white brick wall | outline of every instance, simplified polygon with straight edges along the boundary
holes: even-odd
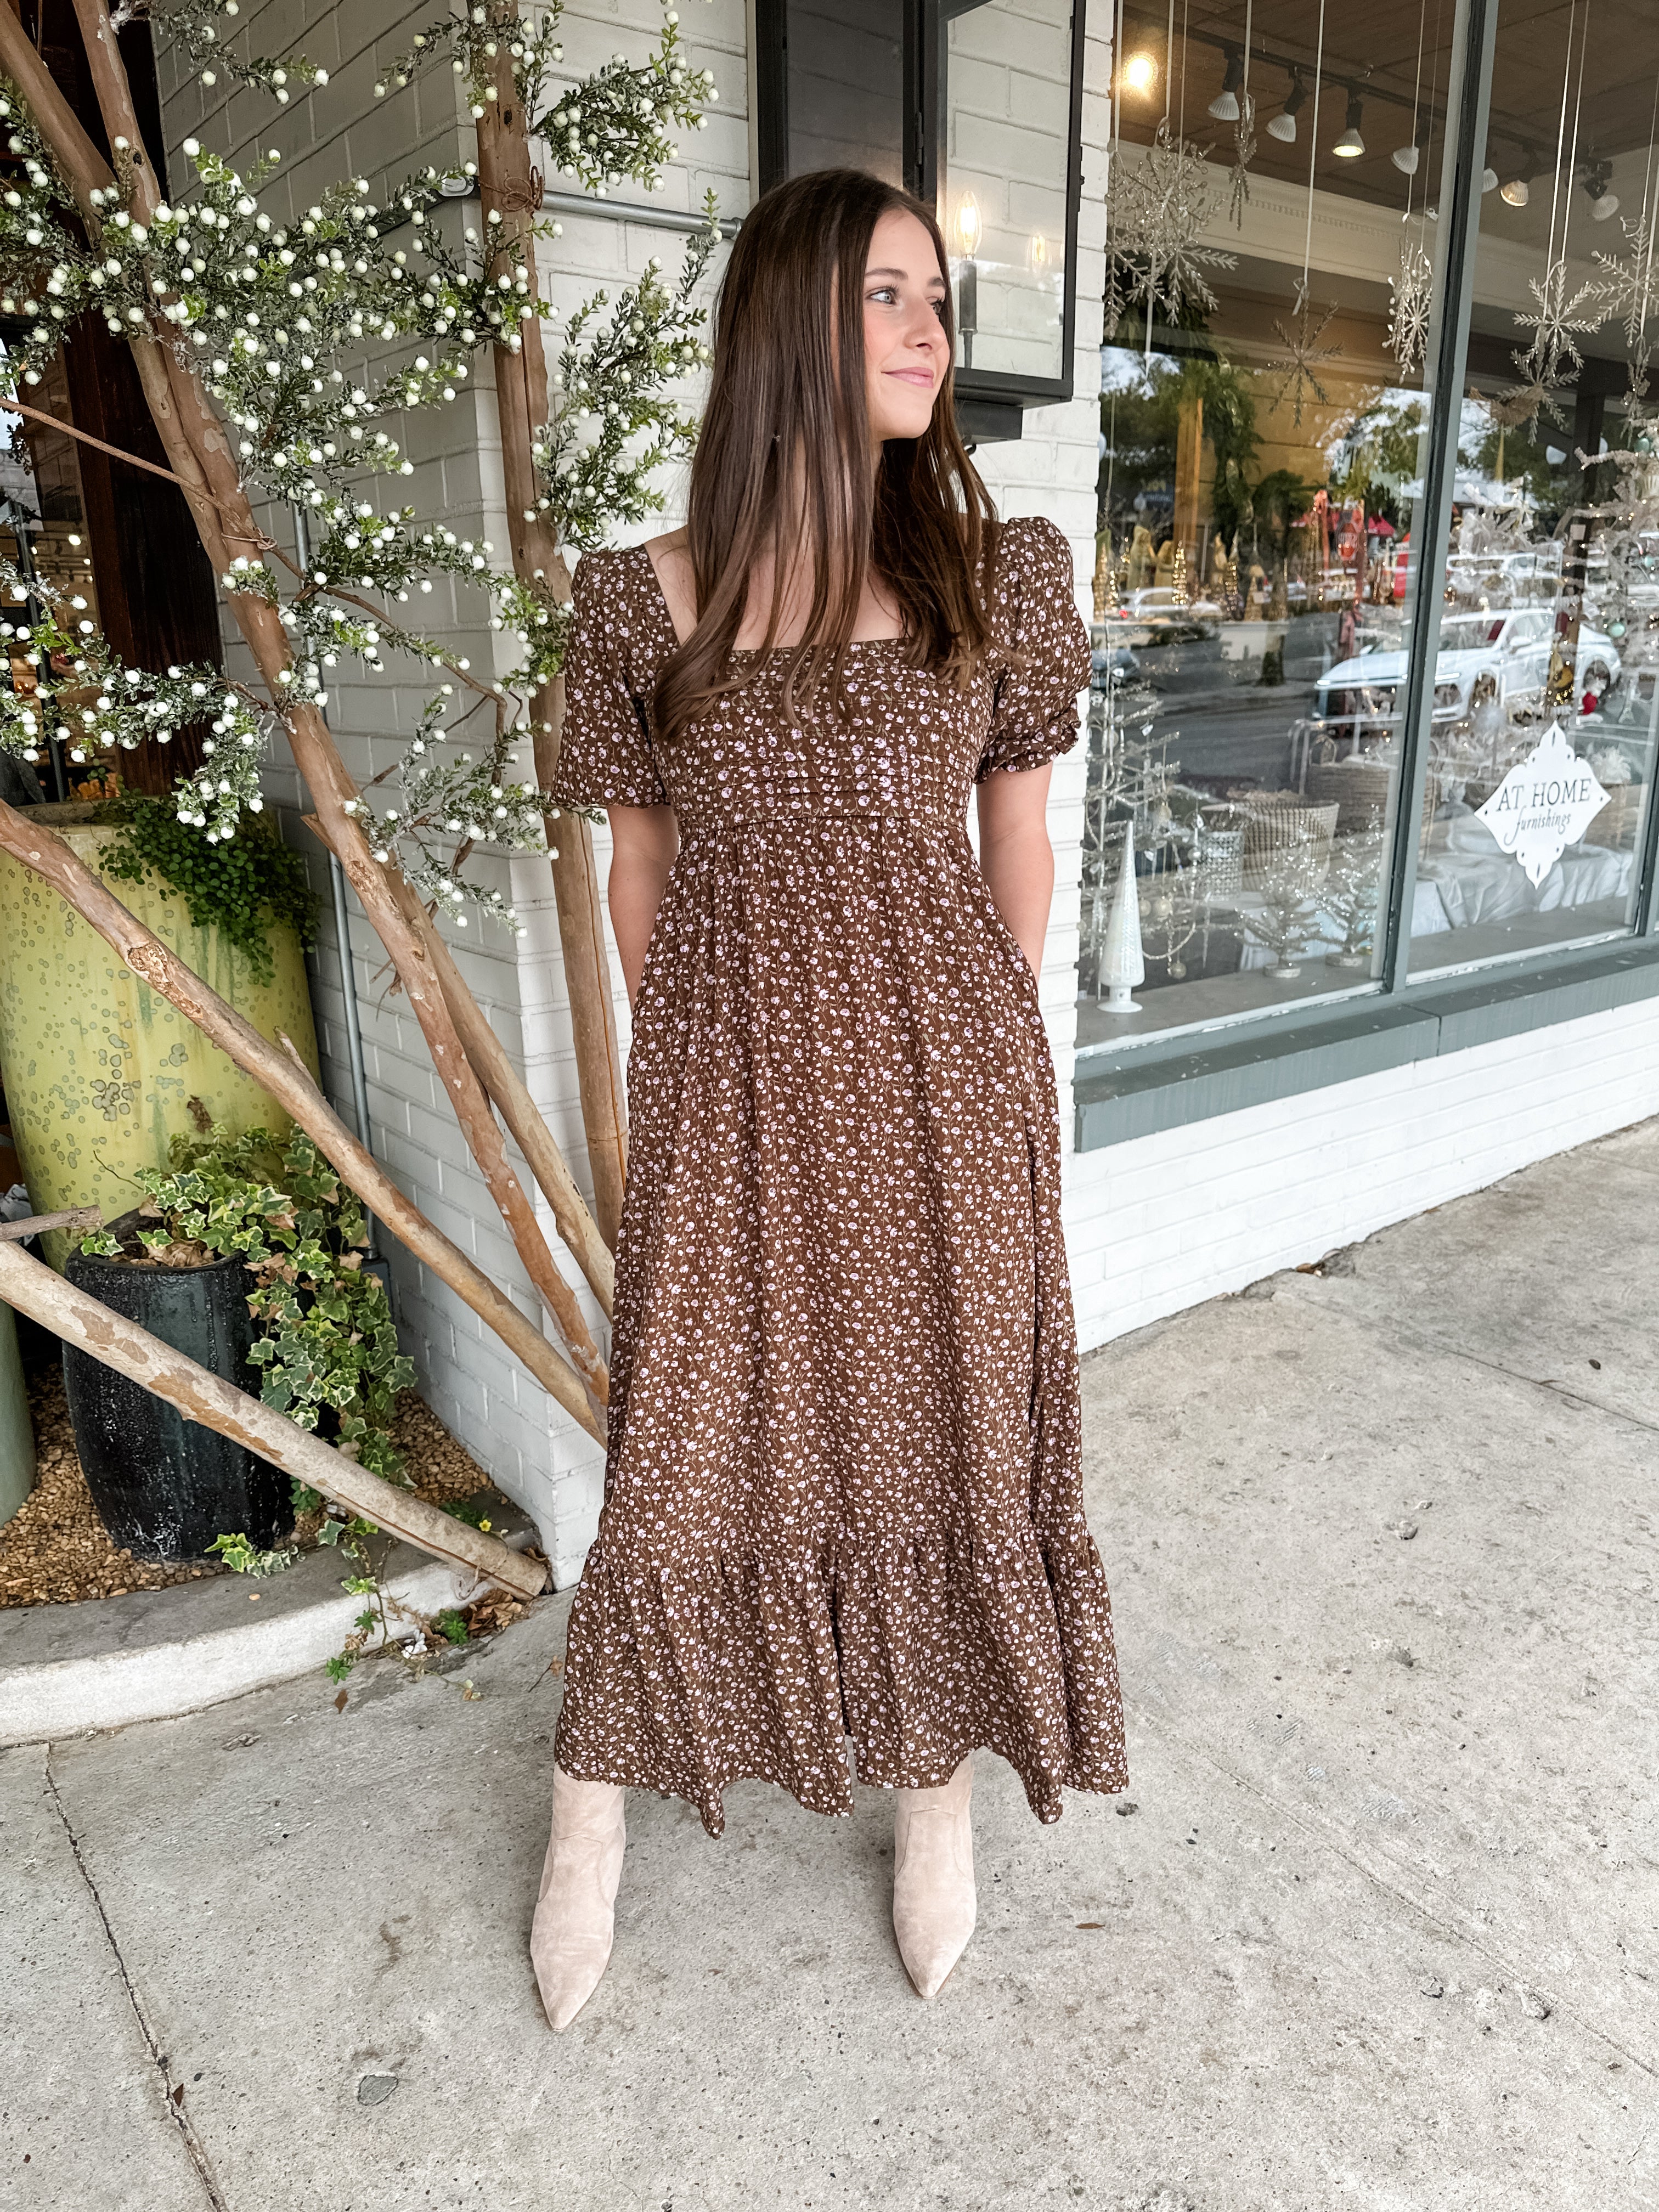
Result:
[[[1073,1157],[1066,1224],[1080,1338],[1085,1348],[1368,1236],[1382,1227],[1491,1183],[1536,1160],[1659,1112],[1659,1001],[1649,1000]]]

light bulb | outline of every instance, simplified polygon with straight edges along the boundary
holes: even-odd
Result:
[[[1362,103],[1360,93],[1357,89],[1349,91],[1345,129],[1332,148],[1333,154],[1340,158],[1352,159],[1364,155],[1366,149],[1360,129]]]
[[[1414,175],[1419,166],[1419,152],[1415,143],[1395,149],[1389,158],[1396,168],[1407,176]]]
[[[1209,104],[1207,112],[1215,119],[1225,122],[1237,122],[1241,112],[1237,94],[1243,82],[1243,61],[1240,54],[1235,50],[1227,53],[1222,89]]]
[[[1618,196],[1609,191],[1604,191],[1591,201],[1590,210],[1593,219],[1598,222],[1607,222],[1616,213],[1620,204]]]
[[[1504,202],[1515,208],[1524,208],[1529,201],[1529,182],[1525,177],[1516,176],[1504,183],[1500,188],[1500,194]]]
[[[959,205],[957,227],[963,252],[970,258],[975,255],[982,236],[982,217],[975,198],[970,191],[964,194]]]
[[[1306,88],[1298,71],[1293,71],[1291,86],[1280,113],[1273,118],[1267,125],[1268,133],[1282,143],[1293,144],[1297,138],[1297,115],[1306,98]]]
[[[1144,97],[1154,88],[1158,79],[1158,64],[1152,54],[1142,52],[1132,55],[1126,60],[1121,76],[1121,83],[1125,91]]]
[[[1481,192],[1485,195],[1498,188],[1499,184],[1498,175],[1496,170],[1488,166],[1483,168],[1481,181]]]

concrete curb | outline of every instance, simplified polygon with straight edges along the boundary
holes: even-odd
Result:
[[[73,1605],[31,1607],[0,1615],[0,1747],[183,1715],[318,1669],[342,1646],[364,1601],[340,1590],[343,1563],[334,1552],[319,1549],[284,1574],[260,1581],[234,1576]],[[409,1547],[398,1546],[388,1554],[381,1580],[398,1603],[424,1614],[466,1603],[487,1585]]]

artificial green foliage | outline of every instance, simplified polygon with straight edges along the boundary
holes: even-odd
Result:
[[[203,928],[216,926],[246,960],[255,979],[269,982],[275,973],[269,933],[273,925],[292,927],[306,947],[314,942],[319,902],[310,888],[302,858],[282,842],[267,824],[245,819],[227,836],[209,844],[179,819],[173,805],[158,798],[125,794],[105,810],[104,818],[118,823],[121,835],[100,858],[101,872],[118,881],[158,881],[165,896],[175,891],[184,896],[193,924]]]
[[[261,1329],[249,1356],[262,1372],[261,1399],[305,1430],[314,1430],[325,1406],[336,1415],[337,1449],[379,1475],[396,1479],[403,1465],[390,1435],[397,1392],[415,1382],[413,1365],[400,1354],[384,1285],[360,1266],[367,1237],[363,1209],[310,1138],[297,1128],[281,1140],[262,1128],[233,1137],[216,1126],[200,1136],[173,1138],[170,1170],[140,1170],[137,1179],[149,1194],[144,1212],[158,1225],[139,1231],[139,1243],[159,1255],[169,1243],[191,1243],[222,1256],[241,1254],[252,1278],[249,1309]],[[83,1240],[83,1252],[117,1249],[107,1231]]]
[[[325,708],[343,656],[395,681],[434,669],[447,678],[396,773],[395,805],[352,800],[376,854],[459,924],[468,904],[517,929],[511,907],[465,879],[462,865],[478,843],[539,851],[549,802],[514,770],[535,737],[540,694],[559,671],[568,623],[558,578],[520,578],[494,551],[383,497],[386,478],[409,478],[408,416],[465,400],[480,359],[508,373],[526,324],[558,321],[532,264],[533,240],[557,239],[560,226],[535,214],[522,230],[476,205],[477,161],[399,177],[339,176],[301,206],[276,185],[278,154],[250,152],[238,168],[191,137],[180,143],[176,198],[153,205],[124,139],[112,148],[113,181],[76,201],[16,86],[0,78],[0,145],[13,159],[0,205],[0,313],[9,331],[0,389],[38,386],[66,337],[97,316],[112,338],[164,349],[221,416],[226,449],[254,502],[289,501],[307,519],[300,558],[239,552],[218,579],[228,600],[258,596],[281,613],[290,656],[271,688],[209,675],[210,708],[227,721],[210,763],[176,787],[178,815],[211,839],[229,835],[242,808],[257,810],[262,738],[301,704]],[[564,544],[584,550],[662,505],[653,477],[690,447],[695,418],[676,386],[708,358],[692,295],[719,235],[711,208],[674,280],[653,259],[637,282],[576,308],[556,349],[545,414],[532,424],[537,514]],[[716,92],[708,72],[691,65],[672,7],[638,60],[614,55],[583,77],[567,71],[558,35],[562,5],[489,0],[433,21],[374,88],[386,98],[431,69],[461,79],[473,124],[500,100],[530,116],[559,176],[598,196],[624,180],[660,190],[678,131],[702,129]],[[250,50],[236,0],[163,0],[151,17],[175,63],[210,88],[222,76],[281,105],[327,85],[327,73],[293,50],[263,57]],[[441,586],[520,652],[495,654],[483,678],[417,626],[418,601]],[[85,633],[73,641],[91,680],[118,706],[130,688],[160,685]],[[37,758],[44,732],[32,711],[0,719],[0,746]],[[434,752],[482,708],[473,752],[434,777]],[[126,743],[100,708],[86,727],[94,744]],[[176,707],[160,690],[139,693],[161,727]]]

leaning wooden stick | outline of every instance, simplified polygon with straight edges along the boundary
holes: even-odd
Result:
[[[350,1512],[441,1559],[483,1576],[523,1598],[535,1596],[546,1586],[546,1568],[379,1477],[71,1285],[14,1244],[0,1243],[0,1298],[87,1353],[145,1388],[192,1420],[236,1441]]]
[[[103,1224],[101,1207],[92,1206],[61,1211],[48,1214],[0,1223],[0,1242],[24,1242],[40,1233],[59,1229],[85,1231],[95,1229]]]
[[[0,801],[0,846],[43,878],[107,941],[134,973],[176,1007],[270,1093],[321,1148],[339,1174],[390,1231],[452,1288],[524,1363],[534,1377],[598,1440],[604,1441],[605,1420],[573,1367],[472,1261],[425,1218],[333,1113],[296,1054],[269,1042],[136,918],[62,840]]]

